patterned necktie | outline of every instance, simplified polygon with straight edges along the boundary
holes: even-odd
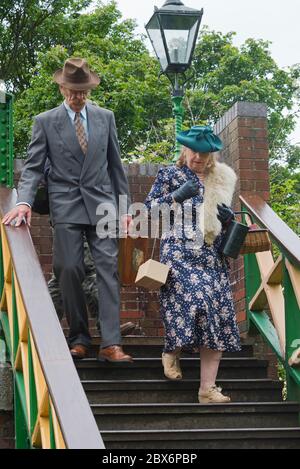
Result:
[[[80,116],[80,112],[76,112],[78,113],[75,113],[75,126],[76,132],[78,139],[79,143],[84,154],[85,156],[87,152],[87,140],[86,135],[83,124],[82,124]]]

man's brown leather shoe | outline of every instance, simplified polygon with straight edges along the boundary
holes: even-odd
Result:
[[[75,344],[70,350],[70,352],[73,358],[80,359],[82,359],[87,358],[88,354],[88,348],[85,346],[81,344]]]
[[[108,347],[100,349],[98,356],[98,360],[101,361],[116,362],[114,363],[123,362],[133,362],[133,358],[129,355],[126,355],[123,351],[121,346],[117,345],[113,345]]]

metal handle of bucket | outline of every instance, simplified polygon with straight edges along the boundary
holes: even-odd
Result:
[[[234,211],[234,214],[244,214],[248,215],[250,219],[252,224],[254,223],[253,220],[253,218],[251,214],[247,211]]]

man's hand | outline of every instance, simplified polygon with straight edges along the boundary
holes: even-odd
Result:
[[[121,219],[122,232],[128,234],[133,225],[133,221],[132,216],[127,214],[128,215],[123,215]]]
[[[2,222],[3,224],[8,225],[10,224],[15,226],[16,227],[20,226],[22,222],[26,222],[30,228],[31,224],[31,221],[32,211],[30,207],[25,204],[20,204],[14,208],[4,215]]]

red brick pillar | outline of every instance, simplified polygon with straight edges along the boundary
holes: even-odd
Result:
[[[238,179],[233,204],[235,210],[241,210],[239,195],[253,194],[257,194],[267,201],[269,201],[270,194],[269,181],[269,153],[267,123],[267,109],[265,105],[259,103],[237,102],[217,123],[215,129],[216,132],[224,142],[225,147],[221,155],[221,160],[230,165],[236,172]],[[245,296],[243,256],[239,256],[239,259],[231,261],[231,279],[237,316],[241,332],[247,331]]]

